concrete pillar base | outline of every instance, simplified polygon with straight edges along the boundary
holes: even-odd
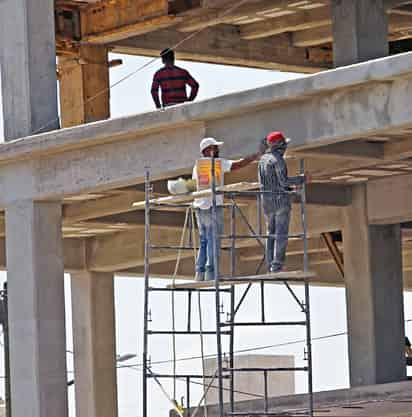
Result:
[[[366,185],[358,185],[353,188],[352,197],[352,205],[344,210],[344,263],[347,303],[350,375],[351,386],[368,385],[400,381],[406,379],[406,368],[404,352],[404,326],[401,236],[399,225],[369,226],[367,218]]]
[[[76,409],[76,417],[117,417],[118,413],[117,397],[115,316],[114,307],[114,278],[112,273],[91,273],[85,272],[71,275],[71,285],[74,349]]]
[[[6,208],[6,233],[8,293],[11,385],[11,400],[13,417],[68,417],[67,397],[66,347],[65,328],[64,278],[61,226],[61,203],[47,202],[20,201]]]

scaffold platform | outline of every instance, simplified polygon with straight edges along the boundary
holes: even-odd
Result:
[[[299,282],[303,283],[305,279],[315,278],[317,275],[313,272],[295,271],[287,271],[275,273],[246,276],[240,276],[236,278],[230,277],[225,278],[223,277],[219,279],[220,286],[226,286],[259,283],[277,284],[287,282]],[[175,284],[171,284],[167,286],[168,288],[181,289],[193,289],[208,288],[216,286],[214,280],[209,280],[207,281],[198,281]]]

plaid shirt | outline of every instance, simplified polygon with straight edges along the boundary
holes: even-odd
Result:
[[[283,156],[274,149],[272,152],[264,154],[259,161],[258,169],[259,179],[262,186],[263,194],[263,207],[265,214],[272,214],[280,209],[290,207],[291,203],[289,194],[290,186],[302,184],[304,180],[303,176],[289,177],[288,176],[287,166]]]
[[[151,91],[152,96],[157,108],[161,108],[158,91],[160,86],[162,94],[162,102],[163,106],[182,103],[187,101],[191,101],[195,99],[198,93],[199,85],[195,79],[191,76],[189,72],[176,66],[165,66],[157,71],[154,76]],[[187,97],[186,86],[188,84],[191,88],[191,93],[189,98]]]

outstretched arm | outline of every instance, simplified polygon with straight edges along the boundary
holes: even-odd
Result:
[[[256,153],[252,154],[244,158],[237,160],[232,163],[231,170],[237,170],[241,168],[245,167],[254,161],[258,159],[261,155],[260,151]]]

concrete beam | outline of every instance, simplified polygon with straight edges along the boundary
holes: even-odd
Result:
[[[0,2],[0,60],[1,68],[4,132],[6,140],[10,140],[59,128],[57,98],[56,64],[54,20],[54,2],[50,0],[5,0]]]
[[[411,194],[412,182],[412,175],[406,175],[398,177],[391,177],[378,180],[369,183],[367,187],[367,194],[368,220],[370,224],[395,224],[403,222],[407,222],[412,220],[412,198]]]
[[[114,303],[114,276],[111,274],[83,272],[85,273],[71,275],[71,291],[73,318],[73,328],[76,405],[76,417],[117,417],[118,413],[117,397],[116,352],[115,312]]]
[[[63,239],[63,255],[64,269],[66,273],[84,271],[86,268],[86,240],[80,238],[72,239],[74,238]],[[4,271],[7,269],[6,256],[6,242],[5,238],[0,238],[0,270]]]
[[[96,123],[39,136],[0,146],[0,207],[11,201],[21,198],[54,198],[72,194],[90,192],[132,185],[143,181],[145,163],[150,160],[152,176],[156,179],[166,178],[188,172],[198,155],[198,143],[205,134],[225,139],[224,156],[237,157],[256,150],[257,140],[275,127],[284,131],[294,139],[293,146],[298,149],[375,135],[382,135],[412,126],[412,112],[409,104],[412,87],[412,52],[327,72],[261,88],[168,109],[164,112],[154,112]],[[296,118],[290,118],[290,114],[300,115]]]

